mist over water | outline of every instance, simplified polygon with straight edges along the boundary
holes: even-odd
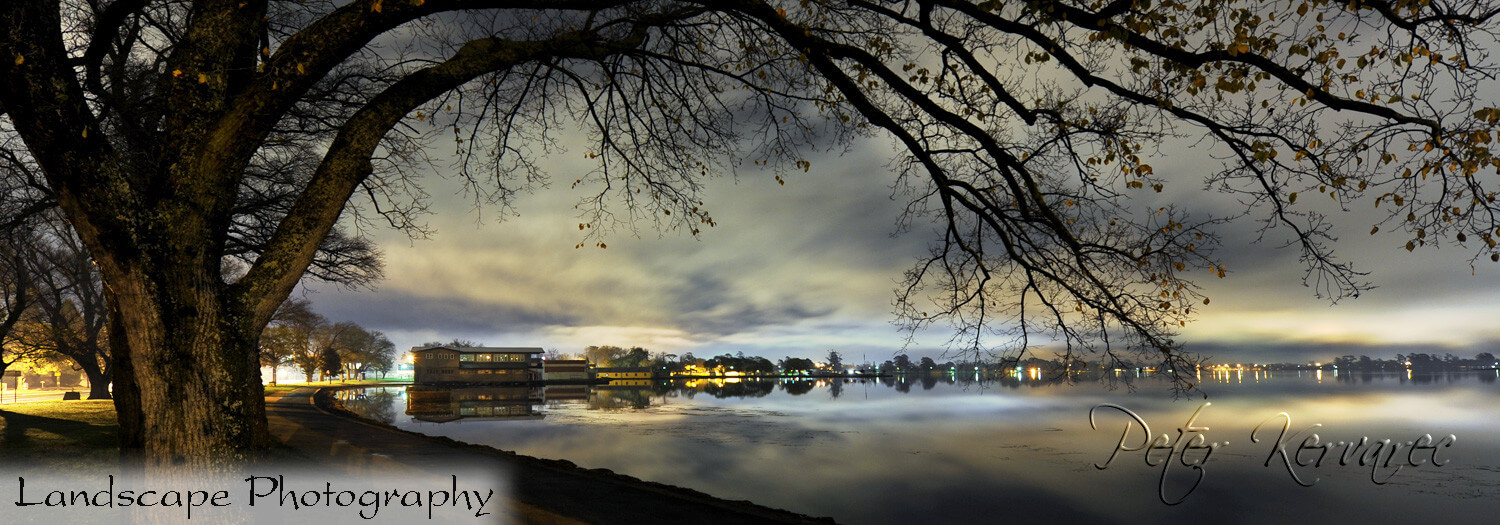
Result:
[[[850,523],[899,523],[920,520],[1148,522],[1196,520],[1208,515],[1227,523],[1263,523],[1269,519],[1345,523],[1416,519],[1468,522],[1487,520],[1500,511],[1500,378],[1494,370],[1423,375],[1297,371],[1205,373],[1200,384],[1209,397],[1172,400],[1165,382],[1143,377],[1130,387],[1102,382],[1027,381],[979,382],[949,375],[855,380],[658,381],[636,386],[462,389],[434,396],[392,387],[345,392],[345,402],[352,408],[405,429],[615,472]],[[1139,448],[1148,443],[1138,421],[1146,422],[1159,446],[1148,455]]]

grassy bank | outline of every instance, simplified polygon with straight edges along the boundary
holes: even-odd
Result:
[[[31,469],[65,469],[71,471],[105,468],[118,464],[118,424],[112,400],[55,400],[0,404],[0,464]],[[386,379],[342,382],[336,381],[266,387],[267,395],[283,393],[303,387],[368,384],[372,385],[391,384]]]
[[[70,469],[94,467],[115,462],[118,457],[118,429],[113,401],[108,400],[74,400],[70,401],[44,401],[8,404],[0,407],[0,462],[50,468],[65,468]]]

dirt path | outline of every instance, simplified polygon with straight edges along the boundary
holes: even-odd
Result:
[[[581,469],[566,462],[532,458],[442,438],[425,436],[365,421],[319,407],[312,401],[317,388],[311,387],[267,397],[267,409],[272,435],[304,457],[328,465],[343,467],[351,476],[375,472],[390,475],[410,468],[412,472],[441,473],[442,465],[462,464],[508,474],[513,491],[511,521],[530,523],[765,523],[833,523],[828,518],[817,519],[741,501],[727,501],[690,490],[643,481],[605,471]]]

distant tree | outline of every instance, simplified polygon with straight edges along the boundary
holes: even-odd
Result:
[[[599,367],[622,366],[627,366],[619,363],[621,359],[626,355],[627,351],[617,346],[589,346],[584,350],[585,359]]]
[[[631,347],[623,356],[616,358],[612,366],[635,367],[646,366],[650,358],[650,352],[640,347]]]
[[[28,248],[34,252],[34,326],[41,329],[31,334],[30,343],[45,354],[53,354],[72,361],[72,366],[83,372],[90,382],[89,399],[110,399],[114,370],[106,327],[109,321],[104,287],[97,269],[84,247],[59,215],[53,211],[36,216],[41,223],[38,241]]]
[[[269,363],[275,361],[292,364],[304,373],[305,381],[311,382],[321,363],[320,344],[329,325],[328,320],[313,310],[310,301],[304,298],[292,297],[280,304],[267,329],[277,327],[279,333],[270,334],[266,331],[262,331],[261,360],[263,365],[270,366]],[[274,338],[272,345],[266,345],[264,339],[271,334]],[[277,371],[273,366],[273,382]]]
[[[809,359],[803,358],[786,357],[781,362],[781,370],[785,373],[806,373],[816,369],[816,364]]]
[[[843,368],[843,359],[841,354],[835,350],[830,349],[826,359],[827,365],[830,370],[837,372],[842,372]]]
[[[919,369],[925,372],[934,370],[938,367],[934,360],[930,357],[923,356],[920,361]]]
[[[362,378],[371,365],[384,361],[389,362],[394,360],[395,354],[394,344],[387,339],[381,332],[368,330],[353,322],[346,321],[337,323],[328,328],[322,346],[332,348],[338,353],[342,365],[341,376],[350,379]]]
[[[311,383],[314,379],[315,375],[319,372],[322,364],[322,353],[320,349],[296,354],[291,358],[291,362],[304,374],[305,381]]]
[[[454,338],[448,342],[434,341],[427,342],[418,346],[422,348],[446,347],[451,348],[468,348],[485,347],[484,343],[468,340],[458,338]]]
[[[342,371],[342,362],[338,351],[332,346],[325,346],[320,349],[319,354],[318,368],[325,381],[330,377],[337,377]]]
[[[747,363],[745,369],[750,372],[758,374],[774,374],[776,371],[775,364],[763,357],[757,356],[746,358],[742,358]]]
[[[902,353],[895,356],[892,360],[892,362],[896,370],[901,371],[908,371],[916,368],[914,364],[910,361],[909,355]]]
[[[293,327],[281,325],[269,325],[262,333],[260,340],[260,352],[261,364],[271,368],[271,384],[277,384],[277,372],[281,365],[293,363],[293,357],[307,352],[308,339]]]
[[[0,374],[23,357],[21,347],[14,344],[20,334],[17,329],[31,308],[34,298],[35,279],[33,264],[30,255],[36,243],[36,236],[32,230],[0,230]]]

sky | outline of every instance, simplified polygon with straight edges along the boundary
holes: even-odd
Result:
[[[936,236],[924,224],[895,235],[904,201],[892,198],[895,150],[889,137],[858,138],[848,151],[813,155],[809,173],[794,173],[779,185],[773,173],[748,165],[709,180],[702,197],[719,225],[694,237],[682,232],[658,232],[645,224],[637,234],[618,232],[604,239],[608,249],[594,248],[579,230],[576,203],[586,192],[569,188],[570,175],[594,168],[579,148],[532,159],[552,176],[554,185],[518,197],[512,217],[492,207],[476,210],[441,158],[421,183],[431,198],[433,238],[413,241],[397,231],[367,231],[385,253],[385,278],[371,289],[347,290],[315,283],[303,289],[318,311],[334,321],[352,321],[383,332],[401,349],[436,340],[466,339],[496,346],[536,346],[573,354],[590,345],[642,346],[651,350],[704,357],[725,353],[820,358],[837,349],[851,361],[885,361],[900,351],[942,359],[951,332],[940,324],[909,339],[892,323],[896,284]],[[1227,278],[1200,280],[1211,300],[1177,338],[1190,349],[1223,362],[1313,362],[1347,354],[1385,358],[1417,350],[1467,356],[1500,348],[1500,263],[1471,262],[1472,252],[1456,246],[1426,247],[1408,254],[1402,233],[1367,234],[1379,217],[1368,207],[1345,213],[1332,210],[1336,253],[1355,264],[1379,288],[1333,305],[1302,284],[1304,268],[1279,229],[1257,243],[1255,225],[1246,220],[1224,228],[1220,256],[1231,268]],[[1170,183],[1163,194],[1144,193],[1141,210],[1169,201],[1202,213],[1242,210],[1229,196],[1204,189],[1199,181],[1218,165],[1191,135],[1163,145],[1149,162]],[[582,134],[561,129],[561,144],[585,144]],[[1298,207],[1318,206],[1309,196]]]
[[[785,356],[819,359],[836,349],[852,362],[881,362],[900,352],[943,359],[949,331],[941,325],[907,338],[892,322],[895,284],[935,237],[923,225],[895,234],[903,202],[892,198],[892,145],[882,137],[856,141],[851,151],[813,156],[813,169],[777,184],[772,173],[751,168],[709,180],[703,199],[719,225],[693,237],[681,232],[657,232],[646,224],[635,234],[620,231],[606,238],[607,249],[575,246],[584,241],[574,203],[584,194],[561,183],[520,196],[510,217],[493,208],[476,209],[441,165],[422,182],[433,198],[430,239],[412,240],[395,231],[369,231],[384,253],[385,279],[369,289],[349,290],[314,283],[303,290],[317,310],[333,321],[353,321],[386,334],[400,349],[435,340],[467,339],[493,346],[535,346],[573,354],[590,345],[642,346],[650,350],[703,357],[738,352],[778,359]],[[1449,246],[1407,253],[1401,236],[1367,235],[1375,216],[1359,211],[1336,218],[1337,252],[1355,262],[1379,288],[1333,305],[1302,285],[1302,266],[1276,230],[1257,244],[1253,224],[1246,222],[1227,227],[1221,253],[1232,271],[1227,278],[1201,281],[1212,300],[1178,337],[1190,349],[1222,362],[1313,362],[1347,354],[1386,358],[1413,351],[1450,352],[1465,357],[1500,348],[1500,266],[1483,260],[1470,267],[1470,251]],[[1182,184],[1157,198],[1210,206],[1232,202],[1195,184]],[[1159,174],[1179,170],[1188,181],[1204,160],[1186,149],[1155,161]],[[543,166],[558,179],[589,168],[575,153],[561,152],[542,159]]]

